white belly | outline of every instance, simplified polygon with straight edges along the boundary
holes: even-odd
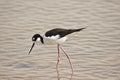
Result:
[[[61,44],[67,40],[67,37],[61,37],[63,38],[56,39],[44,38],[44,44],[51,45],[57,44]]]

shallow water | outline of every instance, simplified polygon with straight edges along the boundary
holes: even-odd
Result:
[[[73,64],[74,70],[73,80],[120,80],[120,13],[120,8],[119,10],[120,5],[119,1],[115,0],[104,1],[98,0],[93,1],[93,0],[55,0],[50,2],[49,0],[11,0],[13,1],[7,0],[0,0],[0,80],[57,80],[56,68],[57,56],[57,52],[56,45],[50,46],[36,45],[30,55],[28,55],[29,50],[32,44],[31,37],[36,33],[44,34],[44,32],[50,29],[58,27],[61,28],[78,28],[87,27],[86,29],[80,32],[69,35],[69,39],[63,46],[65,50],[70,54],[71,60]],[[61,80],[69,80],[70,74],[70,68],[67,60],[65,56],[61,53],[60,74]]]

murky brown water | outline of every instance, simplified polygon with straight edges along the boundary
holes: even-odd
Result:
[[[0,0],[0,80],[57,80],[56,67],[57,56],[57,52],[56,45],[50,46],[36,45],[32,51],[31,55],[27,55],[30,48],[32,44],[31,37],[36,33],[44,34],[44,32],[50,29],[58,27],[61,28],[78,28],[87,27],[87,29],[83,31],[69,35],[69,40],[63,45],[65,49],[69,54],[71,56],[71,60],[73,64],[74,70],[73,80],[120,80],[120,2],[117,0],[60,0],[5,0]],[[68,63],[65,56],[61,54],[60,70],[61,80],[69,80],[70,74],[70,69]]]

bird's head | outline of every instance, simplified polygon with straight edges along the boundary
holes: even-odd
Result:
[[[34,42],[38,42],[41,41],[42,37],[40,34],[34,34],[32,38],[33,43]]]
[[[31,48],[28,54],[30,54],[30,53],[32,50],[36,42],[43,43],[41,44],[45,43],[43,41],[43,37],[39,34],[34,34],[32,38],[33,43]]]

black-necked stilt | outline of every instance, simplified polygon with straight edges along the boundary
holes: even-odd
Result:
[[[42,36],[39,34],[35,34],[32,38],[33,43],[31,48],[28,54],[31,54],[29,53],[33,50],[32,49],[34,46],[36,42],[41,42],[41,44],[49,44],[47,45],[57,44],[58,52],[58,60],[56,66],[57,73],[58,77],[58,80],[60,80],[58,68],[58,66],[60,59],[60,49],[63,51],[66,56],[68,60],[72,71],[70,80],[72,79],[73,72],[73,68],[72,64],[70,60],[70,57],[69,56],[61,46],[60,44],[61,44],[66,41],[67,37],[66,35],[71,34],[71,33],[80,31],[86,28],[76,29],[66,29],[56,28],[51,30],[50,30],[45,33],[46,34]]]

